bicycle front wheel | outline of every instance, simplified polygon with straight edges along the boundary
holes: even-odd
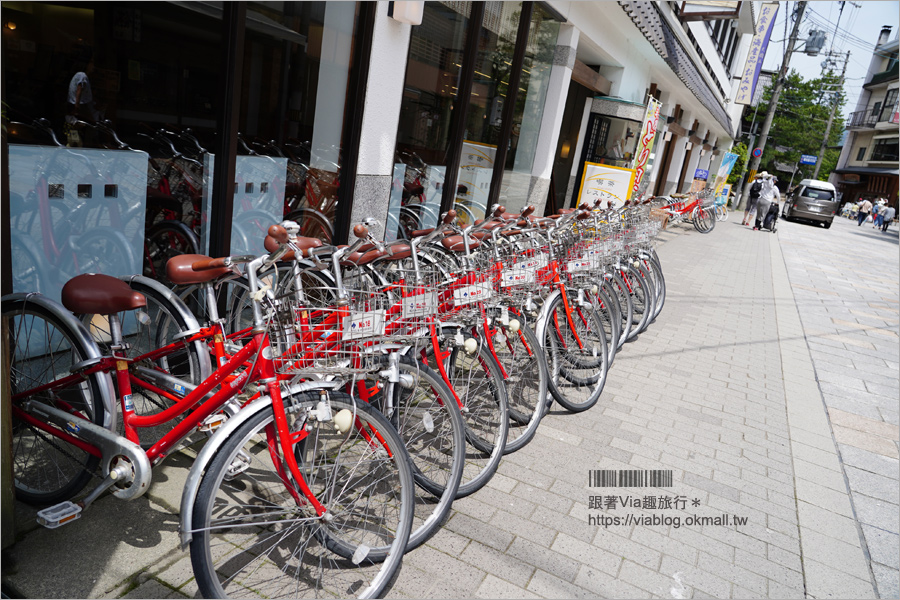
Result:
[[[549,389],[554,399],[569,412],[581,412],[590,408],[597,402],[605,384],[608,367],[606,334],[591,302],[579,306],[574,298],[569,299],[569,308],[572,314],[567,314],[566,305],[562,296],[558,294],[551,302],[540,333],[543,340],[551,375]]]
[[[364,403],[354,403],[346,393],[329,392],[329,401],[334,415],[345,409],[356,415],[355,425],[342,434],[332,421],[321,421],[309,415],[321,398],[315,392],[284,399],[291,432],[307,431],[292,449],[306,484],[327,511],[319,517],[284,465],[272,409],[263,410],[234,431],[216,455],[200,483],[192,522],[191,558],[197,583],[204,598],[246,597],[287,598],[350,597],[379,598],[401,563],[413,519],[413,480],[408,456],[396,431],[383,415]]]

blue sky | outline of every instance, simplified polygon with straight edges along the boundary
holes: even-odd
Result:
[[[825,51],[832,49],[836,52],[846,53],[849,49],[851,54],[846,76],[845,91],[848,99],[843,111],[845,116],[854,110],[871,58],[875,43],[883,25],[892,25],[891,40],[897,35],[900,18],[900,3],[896,0],[856,0],[852,2],[846,2],[840,15],[840,1],[814,1],[808,2],[800,32],[800,38],[805,39],[813,27],[826,30]],[[780,66],[793,22],[787,21],[787,35],[785,31],[785,18],[792,13],[797,2],[781,2],[763,68],[774,70]],[[807,80],[821,76],[824,56],[809,57],[801,52],[794,52],[789,67],[796,70]],[[839,27],[836,37],[835,30],[836,23]]]

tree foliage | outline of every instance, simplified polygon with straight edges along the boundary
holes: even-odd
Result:
[[[730,152],[737,155],[738,157],[729,176],[726,181],[726,183],[734,185],[740,181],[746,167],[749,154],[747,146],[742,141],[732,147]]]
[[[818,155],[833,105],[837,101],[837,110],[829,135],[824,157],[818,157],[822,164],[817,178],[825,181],[836,166],[840,152],[839,144],[844,130],[844,121],[840,111],[846,101],[839,75],[829,72],[819,78],[806,80],[793,69],[786,79],[778,104],[759,169],[778,175],[780,180],[790,179],[790,173],[778,169],[776,163],[792,167],[799,163],[802,154]],[[799,165],[795,181],[811,176],[816,165]],[[771,86],[765,90],[759,108],[760,114],[766,114],[771,96]]]

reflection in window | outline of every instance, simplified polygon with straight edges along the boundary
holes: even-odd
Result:
[[[553,61],[559,29],[559,23],[551,19],[541,7],[536,6],[532,16],[524,61],[519,84],[520,90],[517,97],[511,138],[506,159],[500,203],[505,205],[510,212],[519,212],[525,207],[530,191],[532,168],[534,161]]]
[[[244,87],[241,98],[241,134],[235,178],[241,183],[235,196],[232,219],[232,253],[261,252],[268,226],[285,218],[297,221],[301,228],[300,235],[331,241],[334,231],[341,160],[341,140],[345,124],[349,73],[353,55],[358,4],[354,2],[306,2],[270,3],[254,2],[248,4],[244,67]]]
[[[422,24],[412,28],[398,132],[386,238],[407,237],[411,231],[435,226],[440,208],[450,140],[450,125],[455,103],[471,6],[469,2],[438,3],[429,1],[425,6]]]
[[[475,65],[472,91],[470,96],[460,169],[458,178],[457,211],[473,218],[483,218],[488,204],[494,161],[501,131],[503,107],[511,93],[508,86],[522,6],[521,2],[487,2]]]

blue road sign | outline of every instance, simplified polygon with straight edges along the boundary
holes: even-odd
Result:
[[[807,155],[803,154],[805,155],[801,155],[800,164],[811,165],[816,165],[818,158],[816,155]]]

